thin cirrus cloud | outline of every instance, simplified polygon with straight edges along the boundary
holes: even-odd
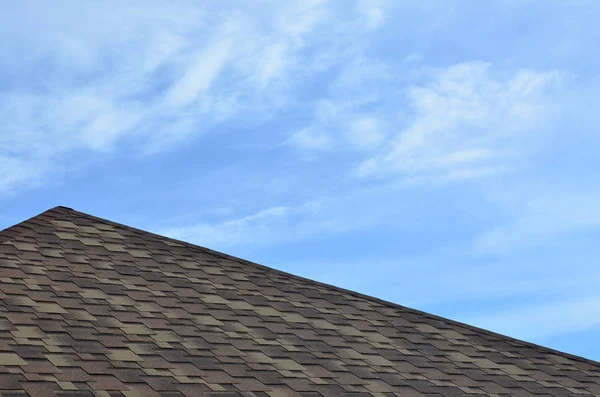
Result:
[[[166,229],[163,234],[176,238],[189,241],[197,241],[204,245],[212,247],[228,247],[249,244],[257,244],[272,243],[276,241],[280,242],[283,236],[280,232],[290,224],[290,218],[306,210],[301,208],[293,208],[286,206],[276,206],[267,209],[263,209],[255,213],[238,218],[212,223],[201,223],[185,227]]]
[[[402,75],[392,75],[388,66],[380,62],[358,59],[345,67],[331,84],[328,96],[314,103],[314,123],[296,132],[285,142],[300,149],[325,152],[331,150],[357,150],[365,152],[365,156],[357,165],[353,175],[364,178],[400,178],[408,182],[431,183],[479,179],[516,170],[520,159],[526,158],[532,150],[552,134],[551,121],[556,117],[562,100],[560,95],[568,85],[570,74],[555,70],[543,71],[521,69],[508,76],[495,70],[492,64],[476,61],[460,63],[443,68],[431,69],[420,67],[420,83],[405,84]]]
[[[371,150],[376,148],[385,140],[385,127],[383,127],[382,123],[378,118],[371,116],[360,117],[360,116],[354,120],[352,120],[348,123],[347,128],[346,138],[350,143],[359,148],[363,148],[367,150]]]
[[[389,121],[395,118],[383,103],[393,103],[396,99],[400,85],[401,75],[394,76],[389,65],[377,60],[368,59],[363,56],[358,56],[342,67],[340,71],[329,83],[326,94],[316,100],[312,106],[313,117],[310,124],[294,133],[285,143],[301,149],[314,150],[332,149],[341,150],[372,150],[382,143],[387,133]]]
[[[336,16],[325,12],[325,1],[291,2],[275,7],[266,16],[249,9],[230,13],[183,3],[172,8],[148,7],[143,3],[133,2],[116,15],[108,5],[92,4],[81,9],[60,7],[48,10],[48,14],[59,13],[66,24],[59,26],[45,20],[35,29],[23,33],[20,25],[10,21],[3,24],[2,31],[7,37],[25,35],[20,41],[22,48],[46,48],[43,52],[27,52],[5,43],[3,50],[12,61],[4,66],[6,74],[16,81],[0,92],[0,117],[6,136],[0,139],[0,155],[13,171],[10,178],[3,177],[0,190],[12,189],[52,171],[52,162],[69,151],[80,150],[110,152],[134,143],[135,152],[142,154],[167,150],[183,140],[209,132],[215,125],[236,117],[266,117],[289,102],[292,87],[304,78],[311,77],[311,65],[324,65],[302,52],[313,43],[308,39]],[[16,19],[33,17],[25,6],[15,8]],[[94,22],[84,24],[78,17],[78,11],[94,14]],[[324,50],[335,59],[335,42],[323,42]],[[51,34],[60,38],[52,43],[46,39]],[[21,81],[26,74],[35,75],[33,80]],[[43,147],[43,153],[32,149],[32,145]],[[24,65],[32,70],[20,70],[16,65]],[[45,74],[35,74],[37,69],[45,69]]]
[[[566,76],[558,71],[542,72],[523,69],[507,79],[495,78],[492,72],[491,65],[479,62],[471,62],[456,65],[434,72],[431,80],[421,85],[413,85],[407,90],[408,104],[413,111],[414,120],[393,138],[380,153],[362,162],[356,173],[363,177],[402,175],[409,179],[439,180],[450,179],[466,179],[504,172],[509,169],[509,160],[523,153],[521,144],[532,131],[537,138],[551,115],[550,106],[557,98],[556,91]]]
[[[305,240],[320,236],[331,235],[344,231],[355,229],[357,221],[349,222],[345,219],[335,220],[327,216],[332,209],[330,200],[315,200],[294,205],[282,205],[261,209],[253,213],[238,217],[229,215],[224,219],[211,222],[200,222],[178,227],[164,227],[161,233],[168,236],[186,241],[193,241],[202,245],[224,250],[229,250],[235,247],[265,246]]]
[[[334,16],[324,1],[291,3],[266,16],[249,13],[216,14],[217,22],[207,22],[208,10],[193,7],[162,13],[149,11],[131,20],[127,28],[118,28],[111,34],[100,24],[87,27],[83,39],[75,37],[68,31],[61,32],[62,39],[35,61],[41,66],[55,59],[73,57],[77,60],[49,73],[42,84],[53,89],[34,93],[15,88],[1,94],[0,118],[12,137],[10,152],[0,139],[0,152],[16,171],[0,185],[5,189],[33,180],[52,170],[51,164],[64,153],[77,149],[92,151],[113,151],[123,142],[135,142],[135,152],[141,154],[167,150],[185,140],[208,132],[219,123],[239,117],[266,117],[284,106],[289,110],[299,105],[292,92],[301,80],[314,78],[325,68],[339,67],[340,71],[329,83],[328,92],[314,99],[314,121],[290,136],[283,146],[295,146],[304,150],[358,150],[367,154],[354,173],[364,177],[379,177],[399,174],[408,180],[443,180],[480,178],[510,170],[505,160],[519,153],[510,138],[543,119],[546,94],[564,78],[562,73],[523,70],[508,78],[495,77],[489,64],[469,62],[440,69],[428,75],[428,81],[406,87],[403,75],[391,72],[391,66],[382,61],[366,57],[360,44],[351,45],[353,34],[322,42],[323,29],[334,29]],[[362,19],[346,27],[357,28],[353,42],[364,32],[381,27],[385,22],[382,10],[384,3],[357,2],[357,11]],[[401,100],[406,102],[414,121],[398,133],[392,132],[402,122],[390,104]],[[97,5],[98,20],[114,21],[115,16]],[[151,20],[157,27],[156,32],[145,32],[144,25]],[[30,149],[33,142],[45,148],[41,152]],[[126,10],[133,15],[138,5],[134,4]],[[85,48],[77,58],[75,48]],[[99,65],[110,59],[104,71]],[[40,40],[33,31],[31,41]],[[510,129],[509,138],[500,138]]]
[[[315,128],[306,128],[297,132],[288,139],[285,143],[302,149],[318,150],[329,149],[333,146],[333,138],[327,133]]]
[[[168,106],[177,108],[186,106],[195,101],[201,95],[208,90],[219,75],[231,54],[232,43],[232,39],[225,34],[223,38],[216,39],[200,52],[181,78],[172,86],[166,94],[165,102]]]

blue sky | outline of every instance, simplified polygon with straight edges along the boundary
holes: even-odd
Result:
[[[270,266],[590,358],[600,360],[600,270],[598,266],[600,229],[600,146],[598,96],[600,89],[599,21],[600,5],[597,1],[377,1],[257,1],[248,7],[245,2],[131,1],[126,2],[5,2],[0,20],[0,229],[55,206],[61,205],[233,254]]]

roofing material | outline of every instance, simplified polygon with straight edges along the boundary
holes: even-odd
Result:
[[[305,279],[198,246],[139,230],[63,207],[56,207],[0,233],[0,397],[72,396],[130,397],[137,396],[244,396],[248,397],[325,396],[498,396],[600,396],[600,363],[566,354],[343,289]]]

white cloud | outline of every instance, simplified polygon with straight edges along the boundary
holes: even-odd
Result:
[[[329,199],[307,201],[294,205],[282,205],[270,207],[244,216],[237,217],[230,212],[224,215],[226,219],[209,222],[200,222],[178,227],[162,228],[161,234],[186,241],[190,241],[209,248],[226,250],[232,247],[271,246],[289,242],[296,242],[313,238],[323,238],[324,236],[354,229],[362,222],[364,217],[357,216],[352,219],[344,219],[338,215],[342,210]],[[181,219],[177,219],[177,223],[181,225]]]
[[[286,144],[292,145],[303,149],[320,150],[332,148],[333,140],[326,132],[316,130],[311,128],[307,128],[297,132],[289,138],[286,142]]]
[[[384,5],[382,1],[374,0],[362,0],[357,3],[358,12],[362,14],[365,20],[366,27],[371,30],[379,28],[384,22],[385,17],[384,12]]]
[[[283,42],[279,42],[266,46],[266,47],[261,55],[260,65],[257,73],[260,86],[262,89],[266,88],[270,81],[280,76],[282,72],[287,66],[289,54],[288,53],[288,46]]]
[[[406,63],[412,62],[416,62],[422,59],[422,56],[418,53],[413,52],[404,58],[404,62],[408,62]]]
[[[328,2],[328,0],[303,0],[305,1],[294,2],[290,3],[289,7],[277,17],[277,24],[279,29],[296,41],[302,41],[304,35],[311,31],[323,16],[326,11],[324,7]]]
[[[33,166],[18,158],[3,156],[0,153],[0,171],[0,192],[2,191],[2,187],[8,187],[32,180],[37,176],[38,170]]]
[[[140,123],[143,117],[143,110],[137,109],[130,107],[125,109],[119,109],[109,108],[102,112],[95,114],[88,120],[88,124],[84,127],[79,134],[79,138],[87,147],[97,150],[106,150],[125,133]]]
[[[278,206],[262,210],[248,216],[216,223],[202,223],[192,226],[165,230],[165,234],[172,237],[195,242],[201,245],[209,247],[217,247],[241,245],[251,243],[262,243],[271,239],[279,239],[280,237],[276,236],[276,230],[279,224],[286,221],[286,217],[290,215],[291,208],[286,206]]]
[[[339,73],[329,86],[329,95],[325,98],[316,101],[313,107],[314,118],[309,125],[287,141],[305,150],[320,150],[331,147],[334,142],[340,144],[335,148],[339,150],[349,149],[370,150],[379,146],[383,141],[387,133],[387,127],[382,118],[390,115],[379,112],[377,108],[371,109],[366,109],[383,98],[387,94],[386,86],[393,78],[387,65],[375,59],[368,59],[360,54],[353,57],[352,61],[342,67]]]
[[[360,176],[402,175],[408,179],[433,179],[472,178],[505,171],[514,159],[527,150],[522,144],[531,135],[541,132],[552,112],[549,107],[555,97],[547,94],[565,77],[559,72],[537,72],[524,69],[507,78],[495,77],[490,70],[490,65],[477,62],[456,65],[436,72],[431,82],[409,88],[407,94],[410,105],[414,112],[414,119],[408,127],[400,131],[380,153],[362,163],[357,171]]]
[[[314,105],[313,118],[285,143],[309,150],[361,150],[372,154],[360,166],[358,173],[365,176],[402,175],[408,181],[467,179],[508,171],[506,160],[523,152],[515,143],[546,114],[544,93],[563,76],[559,73],[524,70],[507,77],[494,76],[484,63],[464,63],[432,74],[431,82],[411,87],[407,93],[415,121],[390,140],[390,127],[400,125],[401,92],[411,78],[368,52],[364,36],[371,29],[381,28],[391,3],[384,1],[358,1],[351,7],[336,7],[328,1],[265,2],[259,11],[252,6],[239,9],[202,7],[187,2],[170,6],[133,1],[118,14],[110,2],[82,8],[48,7],[37,11],[57,17],[39,19],[35,29],[24,31],[21,25],[6,18],[0,20],[5,37],[26,37],[16,49],[4,41],[0,48],[11,61],[6,67],[13,77],[32,76],[32,81],[19,81],[0,94],[0,122],[6,132],[0,133],[0,155],[16,157],[24,164],[56,164],[63,154],[73,150],[92,152],[118,150],[146,154],[161,151],[206,133],[227,121],[256,123],[268,119],[282,109],[290,113],[312,107],[298,92],[307,90],[303,83],[326,84],[318,98],[312,97],[307,101]],[[16,11],[17,20],[32,17],[27,6]],[[53,168],[33,165],[37,176]],[[15,178],[5,178],[4,188],[17,183]],[[45,48],[35,55],[22,49]],[[23,169],[21,181],[34,177]],[[19,75],[13,63],[28,70]]]
[[[368,116],[364,117],[360,117],[348,123],[346,136],[350,143],[359,148],[366,149],[373,149],[379,146],[384,141],[385,137],[381,123],[378,119],[372,116]]]
[[[169,106],[176,107],[180,107],[185,106],[197,99],[199,95],[207,91],[222,70],[228,58],[230,57],[232,48],[232,39],[228,37],[212,40],[196,57],[181,79],[174,84],[166,95],[166,101]]]
[[[257,120],[279,110],[307,74],[304,64],[314,62],[303,51],[308,46],[318,45],[307,39],[319,29],[335,27],[336,23],[322,24],[325,19],[344,18],[327,12],[327,1],[272,3],[265,10],[252,7],[233,10],[212,8],[189,3],[166,5],[133,1],[115,13],[113,3],[98,3],[85,8],[14,5],[14,12],[0,16],[0,31],[5,39],[0,45],[3,57],[12,61],[3,64],[1,72],[13,83],[0,92],[0,150],[5,166],[12,173],[1,178],[0,191],[15,188],[56,169],[60,157],[72,150],[99,151],[121,150],[123,141],[136,146],[135,153],[149,153],[169,149],[175,144],[204,133],[223,121],[246,117]],[[22,19],[31,22],[32,29],[22,30]],[[335,50],[324,47],[315,49],[333,54]],[[41,14],[50,16],[33,23]]]
[[[202,223],[189,227],[172,229],[165,231],[165,234],[172,237],[195,242],[201,245],[209,247],[218,247],[238,245],[257,242],[261,242],[272,237],[272,229],[277,224],[284,221],[290,210],[290,207],[280,206],[262,210],[254,214],[240,218],[213,224],[206,223]]]
[[[363,54],[359,53],[347,64],[343,67],[338,75],[331,85],[331,96],[336,99],[354,100],[368,96],[372,98],[388,94],[386,92],[382,92],[382,88],[394,81],[395,77],[389,65],[375,58],[370,58]]]

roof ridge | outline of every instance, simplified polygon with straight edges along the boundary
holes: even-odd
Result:
[[[445,322],[455,326],[459,326],[478,333],[514,344],[519,344],[547,354],[552,354],[577,361],[600,367],[600,362],[580,356],[564,352],[551,348],[498,333],[472,325],[405,306],[372,296],[333,285],[321,282],[263,265],[241,258],[230,255],[195,244],[165,236],[145,230],[137,228],[75,210],[68,207],[58,206],[48,210],[13,227],[21,225],[41,216],[54,212],[63,215],[74,215],[87,218],[136,233],[152,237],[160,240],[167,241],[182,245],[189,249],[198,250],[219,257],[264,270],[311,285],[323,287],[354,296],[367,301],[374,302],[395,309],[407,312],[432,320]],[[1,236],[4,231],[0,231]],[[0,243],[4,242],[0,238]]]

